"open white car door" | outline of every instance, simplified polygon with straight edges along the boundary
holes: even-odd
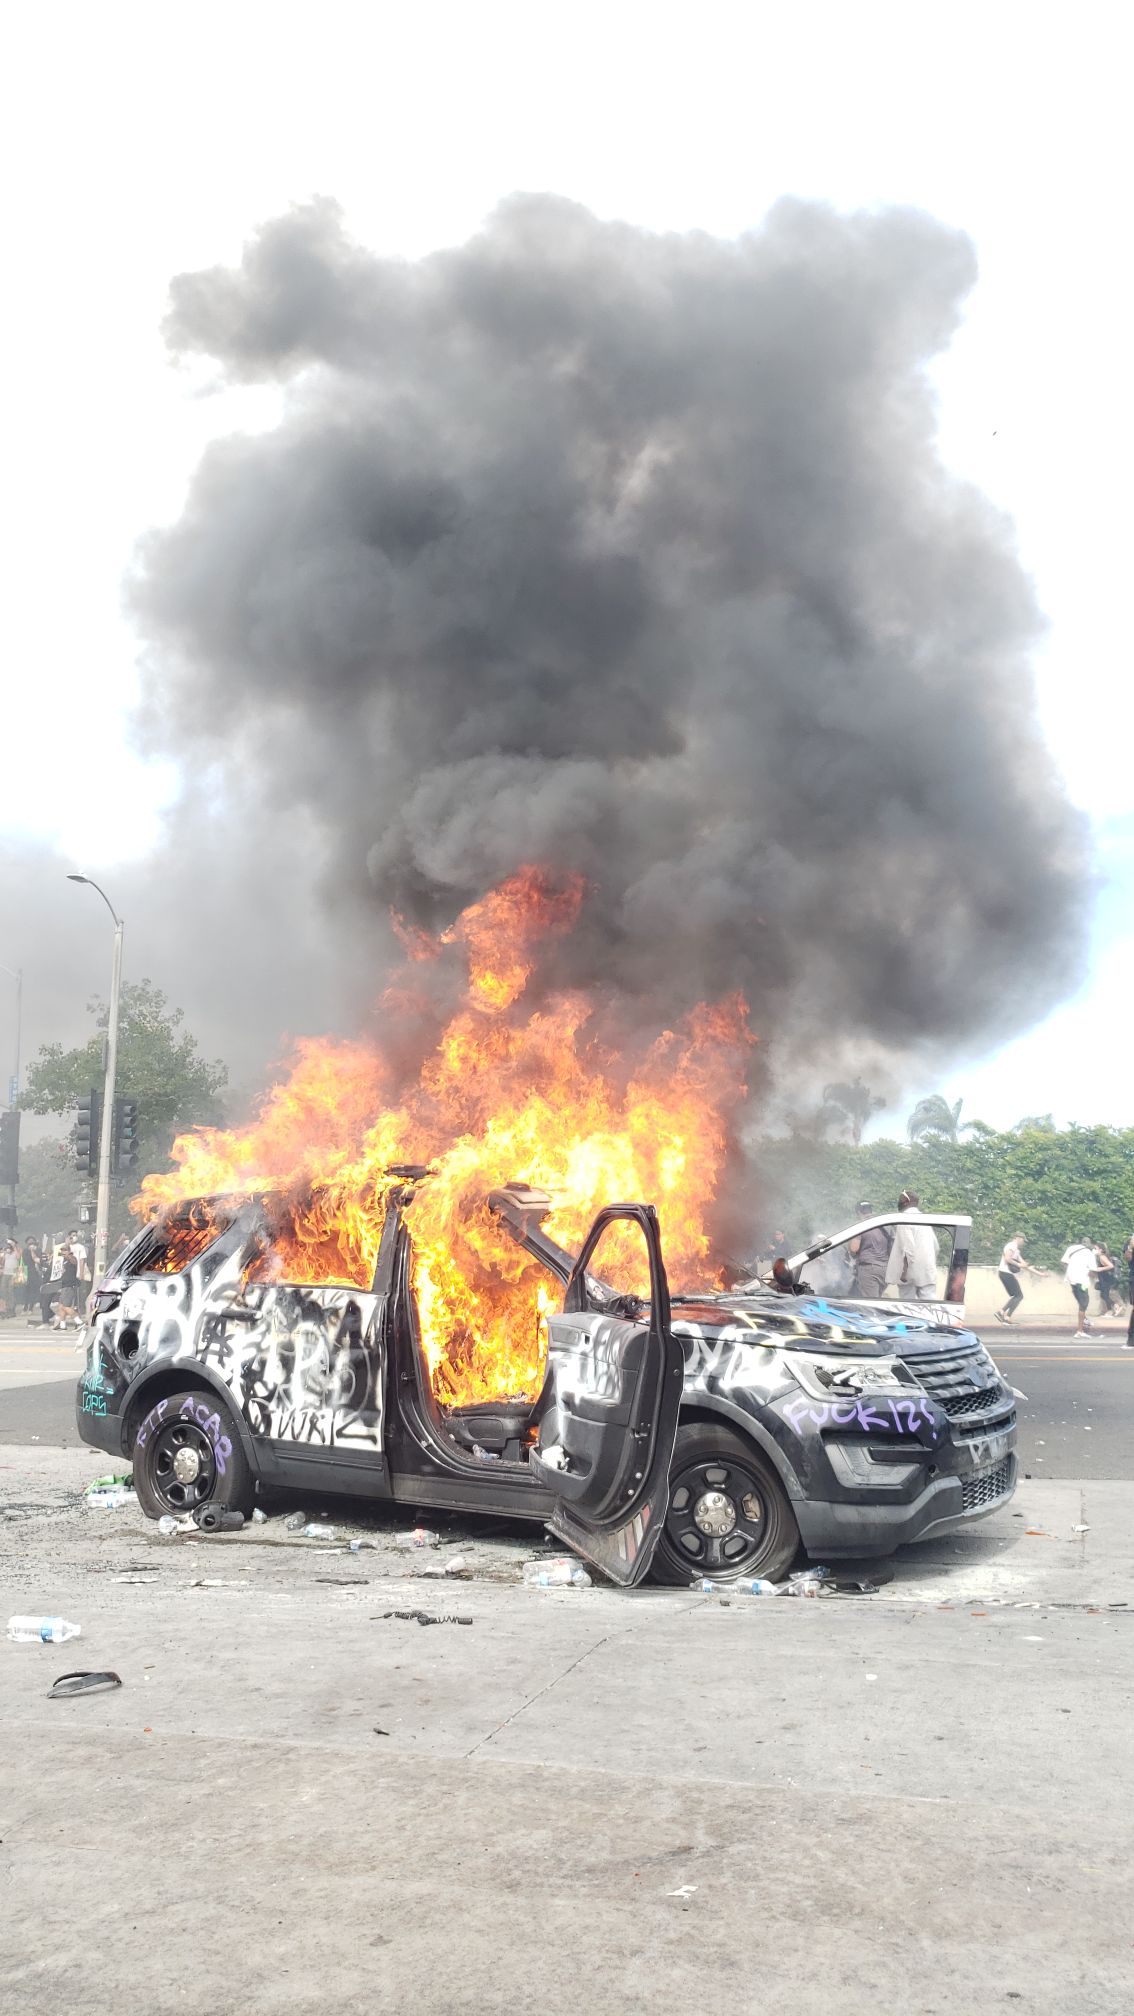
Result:
[[[663,1526],[668,1502],[668,1482],[684,1378],[684,1354],[671,1332],[669,1295],[654,1207],[638,1203],[608,1206],[596,1218],[566,1286],[563,1314],[548,1317],[547,1401],[530,1465],[533,1476],[557,1500],[548,1528],[614,1582],[631,1586],[645,1575]]]

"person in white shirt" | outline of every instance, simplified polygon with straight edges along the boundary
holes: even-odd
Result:
[[[1061,1259],[1067,1283],[1071,1290],[1077,1307],[1077,1328],[1072,1334],[1073,1338],[1094,1334],[1086,1315],[1089,1299],[1089,1291],[1092,1275],[1097,1273],[1098,1263],[1093,1246],[1083,1239],[1078,1239],[1067,1248]]]
[[[1011,1323],[1023,1296],[1020,1278],[1027,1264],[1022,1251],[1026,1235],[1016,1234],[1004,1246],[999,1265],[999,1277],[1006,1291],[1007,1299],[1002,1308],[995,1311],[996,1320],[1002,1323]]]
[[[915,1192],[903,1192],[898,1201],[902,1219],[896,1226],[886,1268],[886,1284],[896,1284],[899,1296],[928,1301],[937,1300],[937,1243],[931,1227],[920,1222],[919,1195]]]

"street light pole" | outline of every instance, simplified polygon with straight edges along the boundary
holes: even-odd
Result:
[[[109,1220],[111,1150],[117,1059],[123,937],[124,925],[105,893],[89,876],[73,873],[68,879],[91,886],[102,898],[111,914],[115,926],[101,1121],[94,1257],[92,1269],[92,1287],[96,1287],[106,1270]]]

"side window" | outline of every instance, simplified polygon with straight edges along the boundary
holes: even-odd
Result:
[[[258,1254],[251,1262],[244,1277],[251,1283],[274,1283],[309,1287],[326,1286],[371,1289],[385,1210],[346,1210],[334,1196],[317,1193],[293,1198],[269,1194],[261,1200],[262,1222]]]
[[[895,1214],[894,1218],[843,1241],[803,1267],[799,1284],[810,1292],[829,1297],[870,1301],[911,1299],[963,1300],[963,1271],[956,1292],[954,1262],[955,1229],[912,1214]]]
[[[633,1318],[649,1313],[651,1288],[648,1244],[642,1226],[631,1220],[611,1220],[604,1228],[588,1263],[586,1277],[586,1300],[588,1308],[602,1313]]]

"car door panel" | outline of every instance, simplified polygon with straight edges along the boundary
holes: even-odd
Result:
[[[647,1206],[612,1206],[597,1217],[568,1284],[564,1313],[548,1318],[547,1404],[541,1417],[538,1443],[530,1459],[532,1474],[556,1499],[548,1527],[613,1579],[628,1584],[644,1575],[663,1521],[668,1494],[668,1478],[684,1376],[684,1352],[671,1332],[668,1294],[655,1213]],[[602,1287],[588,1273],[588,1263],[606,1228],[619,1219],[638,1226],[650,1259],[651,1297],[631,1315],[587,1306]],[[631,1305],[636,1299],[605,1292],[606,1300]]]

